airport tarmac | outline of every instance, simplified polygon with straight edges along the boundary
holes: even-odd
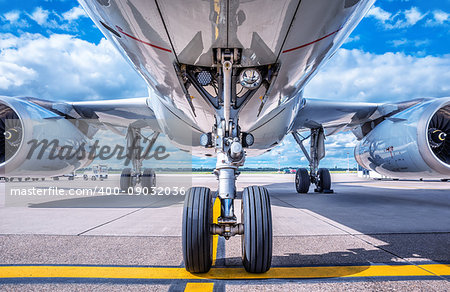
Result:
[[[240,236],[226,241],[222,238],[214,239],[214,265],[209,274],[191,275],[184,270],[181,247],[181,217],[184,197],[177,192],[192,185],[209,187],[215,191],[218,183],[213,175],[158,175],[158,187],[163,187],[159,195],[106,195],[106,187],[112,194],[118,183],[118,175],[103,181],[85,181],[80,178],[69,182],[65,177],[58,181],[0,183],[0,242],[0,290],[102,290],[106,291],[123,290],[180,291],[243,291],[261,291],[322,290],[345,291],[353,290],[450,291],[450,182],[432,181],[379,181],[360,178],[353,174],[332,174],[334,194],[296,194],[294,187],[294,174],[241,174],[237,181],[238,190],[250,185],[263,185],[268,188],[271,198],[274,236],[272,269],[266,274],[246,274],[241,263]],[[12,194],[13,190],[32,189],[48,190],[46,195]],[[70,190],[96,190],[96,194],[70,195]],[[240,219],[240,199],[234,205]],[[164,195],[164,188],[169,188],[171,195]],[[51,194],[58,188],[63,194]]]

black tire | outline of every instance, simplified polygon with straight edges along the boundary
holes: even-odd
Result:
[[[96,179],[96,176],[92,176],[91,179],[92,181],[96,181],[97,177]]]
[[[155,172],[152,169],[146,168],[143,171],[143,172],[141,180],[141,185],[143,188],[147,188],[150,193],[152,191],[152,187],[155,187],[156,185],[156,176]]]
[[[120,179],[120,189],[125,192],[129,191],[128,190],[132,185],[131,168],[126,168],[122,170],[122,171]]]
[[[330,191],[331,189],[331,176],[329,170],[325,168],[319,168],[318,171],[318,176],[317,188],[319,192]]]
[[[295,182],[296,189],[298,193],[308,193],[310,187],[310,183],[311,183],[309,174],[307,169],[303,168],[299,168],[296,173]]]
[[[192,273],[205,273],[210,270],[212,263],[212,235],[210,231],[210,227],[212,223],[212,196],[209,188],[201,187],[192,187],[186,194],[183,211],[182,234],[183,257],[186,270]]]
[[[244,234],[241,238],[242,248],[242,260],[246,271],[252,273],[263,273],[269,270],[271,266],[272,254],[272,223],[271,208],[269,194],[266,188],[254,186],[244,188],[242,196],[242,222],[244,225]]]

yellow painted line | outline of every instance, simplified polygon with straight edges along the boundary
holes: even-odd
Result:
[[[450,272],[450,264],[444,265],[446,264],[438,264],[434,265],[419,265],[421,268],[426,269],[431,272],[437,275],[442,276],[449,276]]]
[[[221,205],[219,197],[216,197],[216,198],[213,204],[213,223],[217,224],[217,220],[220,215],[221,211]],[[214,267],[216,260],[217,256],[218,238],[220,236],[216,235],[213,235],[213,249],[212,260],[212,264]]]
[[[184,291],[187,292],[211,292],[213,291],[214,283],[187,283],[187,284]]]
[[[374,188],[391,189],[408,189],[427,190],[447,190],[447,188],[434,188],[418,186],[399,186],[381,185],[363,184],[365,183],[357,185],[358,186],[370,187]],[[355,184],[342,184],[345,185],[347,185],[351,186]]]
[[[412,265],[384,265],[362,266],[336,266],[314,267],[279,267],[271,268],[268,272],[261,274],[254,274],[248,273],[242,268],[212,268],[209,273],[201,274],[192,274],[188,272],[183,268],[136,267],[107,267],[85,266],[0,266],[0,278],[92,278],[125,279],[178,279],[189,280],[212,279],[220,280],[243,279],[297,279],[320,278],[361,277],[391,277],[434,276],[434,274],[442,276],[450,276],[450,265],[442,264],[427,264],[418,266]]]

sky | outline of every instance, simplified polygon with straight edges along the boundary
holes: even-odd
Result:
[[[145,83],[114,49],[90,20],[75,0],[39,0],[16,1],[0,0],[0,95],[15,96],[31,96],[51,100],[85,100],[141,97],[147,95]],[[450,0],[379,0],[374,6],[338,52],[318,74],[305,89],[305,97],[347,101],[396,102],[417,98],[450,96]],[[307,162],[292,137],[287,136],[280,146],[261,156],[247,159],[246,167],[306,167]],[[350,132],[327,137],[326,144],[327,156],[321,163],[321,167],[347,167],[349,156],[350,166],[354,168],[353,150],[357,141]],[[196,167],[214,167],[215,159],[196,158],[192,161]]]

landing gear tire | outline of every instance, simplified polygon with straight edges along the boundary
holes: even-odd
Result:
[[[246,271],[252,273],[264,273],[270,269],[272,256],[272,221],[270,199],[267,189],[263,187],[252,186],[244,189],[242,197],[242,222],[244,225],[244,234],[241,238],[242,244],[242,260]]]
[[[156,175],[153,169],[145,168],[143,171],[142,177],[141,180],[141,185],[143,188],[147,188],[150,193],[152,191],[152,187],[155,187],[156,185]]]
[[[331,176],[329,170],[325,168],[319,168],[317,175],[317,192],[331,193],[333,192],[331,189]]]
[[[183,211],[182,236],[183,256],[186,270],[192,273],[205,273],[210,270],[212,263],[212,235],[210,231],[210,227],[213,222],[212,219],[212,196],[209,188],[201,187],[192,187],[186,194]]]
[[[122,171],[120,179],[120,189],[125,192],[127,192],[130,186],[131,187],[132,185],[131,168],[126,168],[122,170]]]
[[[296,173],[295,182],[296,189],[298,193],[308,193],[310,187],[310,183],[311,183],[309,174],[307,169],[303,168],[299,168]]]

